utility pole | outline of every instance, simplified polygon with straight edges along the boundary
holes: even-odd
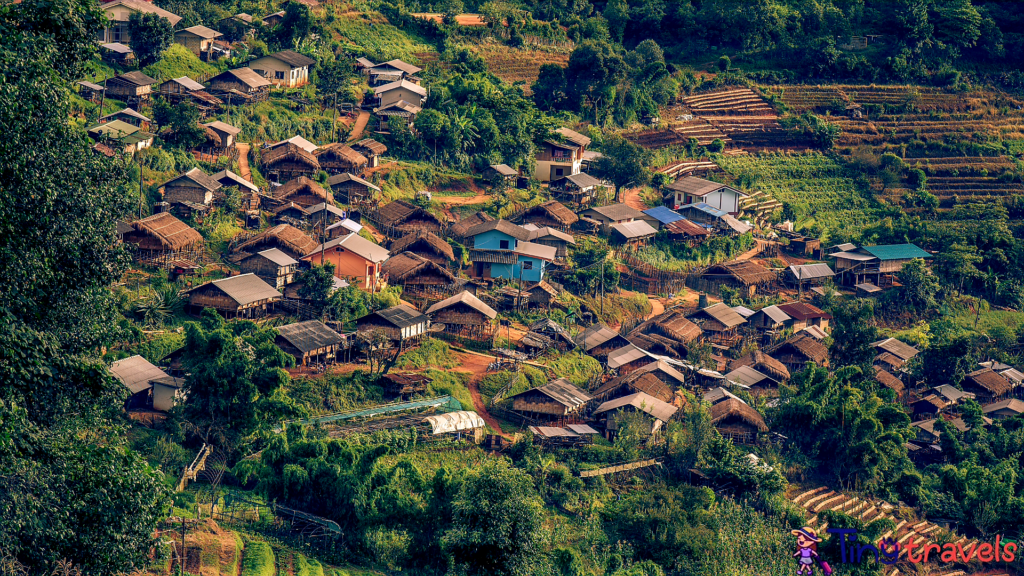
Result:
[[[103,109],[105,101],[105,96],[107,88],[107,78],[104,74],[103,86],[103,90],[101,92],[101,100],[98,112],[97,122],[103,115]]]
[[[600,308],[600,312],[603,319],[604,307],[604,296],[605,288],[604,290],[605,267],[605,262],[607,257],[607,253],[602,260],[601,273],[601,291]]]
[[[143,206],[144,200],[143,183],[143,179],[142,166],[141,159],[139,159],[138,164],[140,174],[139,177],[139,219],[141,220],[143,216]]]
[[[336,142],[336,133],[337,111],[337,90],[334,95],[334,107],[332,125],[332,142]]]
[[[186,532],[185,523],[185,519],[183,515],[181,518],[181,547],[179,555],[179,564],[178,568],[179,576],[184,576],[185,552],[185,536]]]

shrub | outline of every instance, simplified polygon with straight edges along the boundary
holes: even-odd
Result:
[[[718,62],[718,66],[719,70],[724,72],[729,70],[731,66],[731,60],[728,56],[724,55],[719,58]]]
[[[715,153],[719,153],[725,150],[725,143],[720,139],[716,138],[707,147],[708,151]]]
[[[396,570],[403,565],[409,555],[409,549],[412,539],[405,530],[392,530],[379,526],[364,532],[364,543],[376,563],[391,570]]]
[[[249,542],[245,548],[241,569],[241,576],[275,576],[275,558],[270,545],[265,542]]]

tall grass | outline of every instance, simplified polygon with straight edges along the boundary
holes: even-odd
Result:
[[[245,546],[240,576],[275,576],[275,557],[270,545],[265,542],[255,541],[251,541]]]

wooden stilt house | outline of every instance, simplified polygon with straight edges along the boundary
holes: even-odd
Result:
[[[279,182],[292,180],[301,177],[312,177],[321,170],[321,166],[316,156],[293,143],[286,143],[271,149],[262,154],[261,160],[262,170],[267,177]]]
[[[135,257],[141,261],[157,264],[162,263],[167,264],[179,260],[195,261],[204,253],[205,246],[202,235],[169,213],[156,214],[131,224],[133,230],[124,234],[123,241],[135,248]]]
[[[332,175],[346,173],[359,174],[368,166],[369,162],[367,158],[347,145],[339,143],[332,143],[319,147],[314,154],[322,169]]]
[[[510,398],[513,410],[534,419],[561,424],[570,424],[582,421],[583,412],[587,404],[593,399],[589,394],[580,389],[564,378],[560,378],[551,381],[544,385],[518,394]]]
[[[254,274],[249,273],[209,282],[187,291],[189,311],[197,314],[206,308],[211,308],[228,318],[257,318],[265,316],[274,309],[274,305],[282,299],[282,294],[276,289]]]
[[[430,301],[436,301],[446,297],[451,293],[451,289],[458,285],[458,278],[442,264],[411,252],[402,252],[391,257],[382,265],[382,273],[386,278],[389,285],[396,285],[402,287],[403,298]]]
[[[459,294],[446,299],[429,307],[426,312],[433,323],[444,323],[444,330],[437,335],[448,340],[488,343],[493,340],[495,333],[494,321],[497,317],[497,312],[468,291],[464,291]]]
[[[447,242],[430,232],[422,230],[416,230],[393,241],[389,249],[393,254],[405,252],[410,252],[443,266],[453,265],[455,261],[453,249]]]

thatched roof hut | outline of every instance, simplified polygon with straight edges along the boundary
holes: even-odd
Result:
[[[299,259],[317,249],[318,243],[300,230],[288,224],[279,224],[238,245],[233,251],[237,253],[244,252],[253,253],[272,248],[278,248],[293,258]]]
[[[756,350],[734,361],[730,364],[730,368],[735,370],[739,366],[748,366],[770,377],[779,383],[789,380],[791,375],[788,369],[783,363],[769,355],[759,350]]]
[[[882,368],[878,366],[874,366],[875,374],[875,380],[879,383],[895,392],[898,396],[902,396],[905,390],[903,382],[898,378]]]
[[[741,400],[734,398],[730,398],[712,406],[710,410],[711,422],[724,436],[743,441],[752,441],[757,432],[767,432],[768,428],[762,416],[755,410]]]
[[[394,231],[393,236],[397,237],[416,230],[420,230],[436,234],[440,234],[443,224],[438,217],[421,207],[402,200],[397,200],[380,208],[378,214],[381,224],[387,229]]]
[[[192,249],[202,244],[204,240],[201,234],[171,214],[164,212],[130,223],[133,231],[125,234],[123,241],[137,245],[140,249],[152,251],[175,252]]]
[[[331,143],[317,149],[314,154],[321,167],[331,173],[352,172],[357,172],[368,165],[369,161],[366,157],[347,145],[340,143]]]
[[[487,222],[495,220],[493,217],[486,213],[481,211],[460,220],[452,224],[448,230],[451,236],[458,239],[464,239],[468,231],[478,225]]]
[[[734,283],[746,286],[765,284],[777,280],[777,274],[750,260],[739,260],[716,265],[709,267],[702,276],[709,277],[715,276],[728,278]]]
[[[541,227],[549,227],[564,231],[569,230],[571,226],[577,222],[579,218],[575,213],[563,204],[555,200],[552,200],[528,209],[518,219],[520,224],[527,223],[531,223]]]
[[[307,207],[333,201],[332,195],[319,184],[305,176],[300,176],[291,180],[283,185],[272,190],[274,201],[278,206],[287,204],[291,202],[303,207]]]
[[[433,261],[413,252],[404,252],[391,257],[383,264],[382,273],[386,275],[390,283],[404,285],[408,283],[421,285],[426,284],[436,285],[453,283],[457,280],[456,276],[445,267]]]
[[[294,143],[289,142],[275,147],[262,154],[261,161],[264,171],[268,174],[276,174],[280,180],[289,180],[296,177],[313,175],[321,169],[321,165],[315,156]]]
[[[800,371],[807,362],[814,362],[817,366],[827,367],[829,358],[828,349],[809,334],[802,332],[791,337],[768,351],[771,355],[785,365],[791,373]]]
[[[416,230],[393,241],[390,247],[391,253],[412,252],[439,263],[454,262],[455,258],[452,247],[447,242],[431,232],[420,230]]]

